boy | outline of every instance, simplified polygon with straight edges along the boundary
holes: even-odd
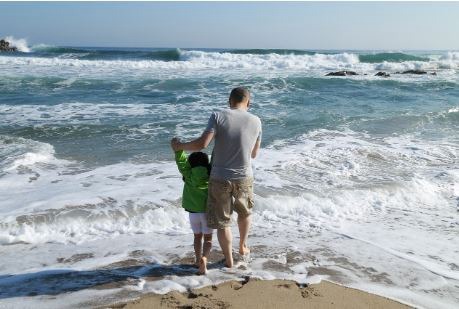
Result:
[[[207,219],[206,214],[208,190],[208,184],[210,172],[210,166],[207,154],[200,152],[194,152],[190,154],[188,158],[183,150],[177,151],[174,146],[177,139],[175,138],[171,140],[171,146],[175,153],[175,157],[176,163],[184,181],[182,201],[182,206],[189,214],[190,224],[194,234],[195,263],[199,268],[198,274],[206,274],[207,270],[207,260],[212,244],[212,234],[213,230],[207,226]]]

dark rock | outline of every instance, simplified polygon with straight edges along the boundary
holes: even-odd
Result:
[[[3,39],[1,39],[0,42],[0,52],[13,52],[17,51],[17,48],[13,46],[10,46],[10,43],[7,41]]]
[[[408,71],[403,71],[402,74],[416,74],[418,75],[427,74],[427,72],[422,70],[406,70]]]
[[[432,72],[431,75],[435,75],[436,77],[437,73],[436,72]]]
[[[386,72],[381,72],[381,71],[377,73],[376,72],[375,76],[386,77],[390,77],[390,74]]]
[[[335,72],[331,72],[325,75],[326,76],[344,76],[359,75],[356,72],[352,71],[339,71]]]

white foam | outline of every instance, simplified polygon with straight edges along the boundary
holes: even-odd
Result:
[[[112,237],[118,234],[134,234],[140,232],[144,233],[154,231],[182,231],[187,218],[176,201],[180,196],[182,182],[173,163],[155,163],[138,165],[130,163],[122,163],[99,168],[86,172],[76,172],[66,171],[71,162],[62,161],[58,167],[40,166],[38,161],[14,162],[8,170],[8,174],[0,178],[2,212],[4,216],[1,222],[0,235],[3,243],[8,243],[22,241],[30,243],[40,243],[49,241],[68,242],[76,242],[103,237]],[[22,163],[27,163],[29,170],[25,172],[20,170]],[[19,222],[17,216],[25,215]],[[30,176],[35,176],[34,181],[30,180]]]
[[[5,39],[6,41],[10,43],[11,46],[16,47],[19,51],[24,52],[30,52],[30,48],[28,46],[26,39],[16,39],[12,36],[7,36]]]
[[[68,67],[110,69],[155,69],[178,70],[213,69],[255,69],[259,70],[274,69],[338,69],[351,68],[359,62],[357,55],[348,53],[329,55],[322,54],[308,55],[279,55],[275,54],[263,55],[245,55],[226,53],[214,53],[194,51],[182,51],[182,61],[126,60],[86,60],[59,58],[19,57],[0,57],[0,65],[32,66],[59,67]]]
[[[29,166],[35,164],[39,162],[49,162],[54,159],[54,149],[51,145],[47,144],[42,144],[43,148],[37,153],[33,152],[29,152],[22,155],[12,163],[9,167],[4,170],[9,171],[10,171],[15,169],[21,166]]]
[[[0,165],[3,171],[11,171],[16,169],[21,166],[26,167],[40,162],[43,163],[53,163],[53,161],[57,162],[54,156],[54,149],[51,144],[37,142],[32,140],[22,138],[10,137],[0,135],[0,145],[2,146],[0,152]]]
[[[256,210],[259,220],[290,225],[305,224],[316,227],[339,228],[346,220],[359,220],[369,214],[376,214],[389,208],[414,209],[421,207],[443,207],[447,204],[452,188],[441,186],[429,179],[429,165],[445,164],[455,159],[453,146],[446,144],[425,145],[417,143],[418,150],[413,152],[406,140],[398,138],[385,139],[386,144],[376,141],[366,140],[364,136],[351,131],[345,132],[318,130],[307,135],[294,144],[263,149],[255,164],[255,173],[258,186],[269,189],[272,193],[266,194],[262,192],[256,199],[258,206]],[[89,171],[75,169],[74,163],[54,158],[54,149],[47,144],[39,143],[35,153],[27,150],[8,166],[8,174],[0,178],[3,214],[8,215],[2,222],[8,225],[2,231],[3,242],[83,241],[123,233],[132,234],[141,231],[183,231],[184,217],[177,206],[182,184],[173,162],[135,164],[126,162],[96,168]],[[26,213],[31,224],[18,224],[15,218]],[[418,169],[418,175],[405,177],[414,166]],[[20,166],[28,166],[28,171],[20,170]],[[393,168],[382,171],[388,163]],[[428,173],[424,175],[421,169],[426,169]],[[30,182],[30,176],[37,178]]]
[[[439,59],[433,59],[429,61],[414,61],[373,63],[361,63],[357,54],[350,53],[299,55],[259,54],[237,54],[224,52],[180,51],[180,61],[138,60],[85,60],[56,57],[52,58],[30,57],[0,57],[0,66],[43,67],[58,67],[62,70],[66,68],[96,68],[100,70],[115,71],[126,69],[145,70],[190,70],[219,69],[277,71],[319,70],[323,73],[325,71],[350,69],[360,71],[359,73],[378,70],[400,71],[414,69],[432,70],[445,69],[457,69],[459,62],[456,53],[450,53],[446,56]]]
[[[247,269],[228,273],[217,269],[211,271],[209,277],[181,276],[166,276],[165,280],[146,282],[139,281],[125,289],[161,292],[194,288],[214,282],[231,279],[246,275],[268,279],[289,278],[306,283],[311,269],[321,267],[337,272],[337,278],[353,286],[359,286],[429,308],[446,307],[454,301],[455,283],[459,275],[454,266],[458,258],[453,246],[457,239],[457,222],[453,200],[459,175],[454,167],[457,161],[458,146],[447,140],[419,140],[409,135],[378,138],[351,131],[317,130],[294,139],[279,141],[261,151],[255,162],[256,191],[251,247],[266,246],[267,250],[253,253],[254,260]],[[5,246],[4,263],[0,271],[33,272],[43,269],[42,263],[50,269],[64,267],[54,261],[64,253],[71,255],[67,250],[94,253],[95,257],[71,266],[76,269],[92,269],[129,258],[128,251],[149,248],[153,253],[145,253],[146,257],[166,263],[176,254],[191,252],[192,237],[185,212],[179,207],[182,183],[173,161],[137,164],[126,162],[86,170],[72,162],[58,160],[46,144],[24,140],[21,154],[40,153],[49,155],[45,160],[10,161],[11,169],[0,178],[0,190],[2,217],[0,224],[0,242],[6,245],[23,241],[32,245]],[[289,264],[287,257],[289,250],[304,254],[297,263]],[[274,261],[288,270],[278,271],[266,267],[265,262]],[[29,170],[40,174],[39,178],[29,183]],[[25,254],[24,266],[16,265],[15,260]]]
[[[156,113],[163,105],[155,105],[135,103],[136,104],[88,103],[62,103],[54,105],[29,105],[25,104],[21,105],[0,105],[3,120],[5,124],[16,125],[27,125],[31,123],[35,125],[43,123],[57,124],[55,123],[67,124],[92,123],[96,124],[100,123],[100,119],[106,119],[115,117],[136,116],[146,115]],[[64,83],[70,83],[73,81],[64,81]]]
[[[335,68],[348,68],[360,62],[359,61],[358,55],[349,53],[333,54],[296,55],[290,55],[268,54],[264,55],[244,54],[240,54],[213,52],[191,51],[181,51],[181,58],[192,63],[199,63],[204,66],[209,67],[241,68],[246,69],[256,69],[263,68],[268,69],[272,68],[283,69],[300,69]]]
[[[451,61],[459,61],[459,52],[448,52],[444,55],[442,55],[440,59],[449,61],[453,60]]]

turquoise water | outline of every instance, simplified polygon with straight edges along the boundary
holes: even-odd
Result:
[[[260,265],[264,259],[279,261],[279,256],[290,250],[315,253],[323,268],[333,269],[341,274],[332,280],[358,287],[369,286],[385,295],[430,308],[449,307],[457,303],[459,222],[457,212],[459,197],[459,53],[446,51],[398,52],[379,51],[230,50],[138,49],[34,46],[30,51],[0,55],[0,242],[5,251],[0,273],[9,274],[59,268],[56,258],[85,250],[102,255],[105,242],[110,242],[122,261],[124,253],[134,250],[131,240],[140,249],[150,248],[157,260],[167,263],[171,257],[154,250],[168,243],[187,244],[189,230],[185,215],[179,207],[181,182],[173,163],[169,142],[174,135],[186,140],[200,136],[211,112],[225,108],[230,89],[242,85],[248,87],[253,95],[251,111],[261,118],[263,126],[262,152],[254,163],[256,204],[252,245],[270,245],[278,240],[273,250],[259,252],[250,271],[262,277],[268,273],[276,277],[307,275],[296,266],[279,273]],[[104,266],[109,261],[102,256],[70,267],[91,268]],[[389,281],[378,281],[354,265],[373,268],[389,277]],[[360,75],[345,77],[325,77],[328,72],[351,69]],[[32,252],[21,270],[13,263],[26,249]],[[424,75],[396,74],[411,69],[426,70]],[[391,73],[389,79],[373,76],[379,70]],[[15,292],[11,290],[0,297],[10,301]],[[344,255],[350,265],[335,264]],[[122,238],[127,242],[121,246],[117,240]],[[272,231],[286,240],[279,241]],[[212,276],[220,279],[217,270]]]
[[[322,128],[333,130],[346,127],[359,132],[381,135],[416,133],[427,137],[440,134],[439,129],[446,135],[454,134],[457,128],[457,113],[443,114],[457,106],[456,98],[459,92],[455,81],[443,77],[381,80],[376,78],[327,78],[323,76],[311,76],[309,72],[277,70],[250,72],[238,69],[233,73],[205,72],[203,77],[198,70],[190,76],[180,77],[180,70],[173,70],[167,78],[153,69],[135,68],[135,61],[157,61],[158,65],[176,62],[188,63],[192,61],[180,60],[180,50],[120,50],[41,47],[35,52],[2,58],[3,66],[12,73],[0,77],[1,104],[3,108],[2,129],[6,134],[51,143],[59,154],[66,159],[82,159],[89,164],[102,164],[121,161],[140,156],[155,156],[158,160],[169,157],[168,138],[176,133],[176,127],[179,123],[186,129],[199,130],[206,122],[209,111],[224,108],[228,91],[235,85],[245,85],[251,89],[254,97],[252,111],[264,119],[265,142],[268,146],[273,140],[293,137]],[[428,58],[400,53],[359,54],[359,59],[370,63],[388,61],[395,64]],[[23,66],[14,66],[14,60],[62,60],[65,64],[30,64],[38,73],[30,72]],[[132,61],[132,72],[117,74],[117,64],[107,68],[108,64],[97,61]],[[272,50],[232,51],[231,57],[243,53],[250,56],[255,64],[257,56],[272,55]],[[101,71],[93,72],[94,68],[86,69],[90,62],[79,68],[77,60],[94,60],[95,66],[102,65]],[[315,55],[312,51],[281,50],[278,55]],[[339,69],[338,62],[335,68],[319,68],[324,72]],[[150,134],[155,130],[155,140]],[[25,109],[28,115],[22,115]]]

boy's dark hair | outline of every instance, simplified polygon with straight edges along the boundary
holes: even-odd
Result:
[[[229,99],[231,104],[237,104],[243,101],[247,98],[248,100],[250,96],[250,94],[247,88],[243,87],[238,87],[233,89],[232,88]]]
[[[206,167],[208,170],[208,174],[210,175],[211,166],[209,162],[209,158],[207,154],[202,152],[194,152],[190,154],[188,158],[188,161],[192,169],[193,168],[199,166]]]

